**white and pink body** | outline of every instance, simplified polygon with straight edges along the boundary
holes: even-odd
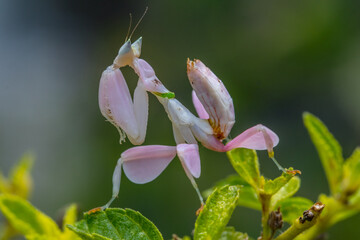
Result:
[[[175,95],[166,88],[157,77],[152,67],[144,60],[139,58],[141,51],[141,38],[132,44],[129,40],[122,46],[112,65],[103,72],[100,82],[99,93],[99,104],[102,114],[120,131],[120,143],[124,140],[126,134],[133,145],[140,145],[145,141],[148,115],[148,92],[154,94],[163,106],[172,124],[176,146],[166,146],[158,145],[140,146],[131,148],[122,153],[113,175],[113,198],[102,208],[107,208],[119,193],[121,173],[122,168],[129,179],[135,183],[141,184],[149,182],[156,178],[168,165],[177,154],[181,162],[186,174],[199,195],[199,200],[204,203],[194,178],[199,178],[201,171],[197,141],[210,150],[221,152],[225,152],[235,148],[246,148],[258,150],[268,150],[269,154],[273,152],[273,148],[278,144],[279,139],[275,133],[268,128],[260,124],[250,128],[225,145],[221,142],[227,138],[235,122],[234,106],[230,95],[220,79],[199,60],[192,61],[188,60],[187,67],[188,78],[194,90],[192,94],[193,102],[199,117],[194,116],[179,100],[175,99]],[[139,77],[139,80],[132,99],[126,82],[120,70],[123,66],[130,66]]]

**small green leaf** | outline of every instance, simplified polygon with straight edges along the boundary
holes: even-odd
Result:
[[[249,238],[247,234],[245,233],[238,232],[233,228],[235,227],[226,227],[224,231],[223,231],[219,240],[249,240]]]
[[[282,173],[282,175],[273,180],[269,179],[266,180],[264,186],[264,193],[267,195],[273,195],[275,194],[289,182],[294,176],[294,174],[284,172],[286,173]],[[291,171],[292,169],[293,168],[288,169]]]
[[[221,188],[216,189],[209,197],[206,202],[204,208],[197,219],[195,224],[194,239],[198,240],[207,239],[205,240],[217,239],[220,237],[232,214],[237,204],[239,198],[240,192],[240,186],[230,186],[228,185]]]
[[[71,204],[66,210],[63,220],[63,227],[62,240],[76,240],[80,239],[75,233],[66,227],[66,225],[73,224],[75,224],[77,217],[77,207],[75,204]]]
[[[8,220],[16,230],[25,235],[44,235],[49,237],[56,237],[60,235],[60,231],[55,222],[47,216],[35,208],[28,202],[19,196],[7,194],[2,194],[0,197],[0,209]]]
[[[327,177],[330,189],[333,195],[340,190],[339,186],[342,178],[342,166],[343,162],[342,149],[340,145],[327,128],[318,118],[308,112],[303,114],[304,123],[317,150],[320,158]]]
[[[261,205],[259,201],[258,196],[256,192],[252,186],[251,186],[238,175],[230,175],[230,176],[217,182],[213,188],[208,189],[203,192],[203,196],[206,198],[217,188],[218,188],[222,187],[226,185],[236,185],[241,186],[240,193],[239,202],[238,200],[238,205],[250,208],[257,210],[261,210]]]
[[[360,177],[359,179],[360,173],[360,147],[359,147],[357,148],[356,148],[352,155],[345,162],[343,168],[343,188],[345,192],[345,195],[351,195],[357,191],[360,187]]]
[[[30,175],[30,171],[33,163],[33,156],[30,154],[25,154],[21,159],[19,163],[12,169],[9,179],[7,179],[0,173],[0,193],[11,194],[17,195],[25,199],[27,198],[32,189],[32,180]]]
[[[287,183],[282,187],[279,190],[279,191],[272,196],[270,202],[270,210],[272,211],[277,203],[278,202],[286,198],[288,198],[292,196],[297,192],[300,187],[300,178],[296,176],[292,178],[291,178],[288,183]]]
[[[303,212],[310,208],[313,204],[314,203],[310,200],[302,197],[294,197],[290,198],[287,198],[282,200],[277,203],[276,208],[280,207],[280,210],[282,214],[283,220],[291,224],[292,224],[295,219],[302,215]]]
[[[112,208],[102,211],[98,211],[90,213],[85,213],[84,220],[79,221],[74,226],[70,225],[66,225],[72,230],[80,237],[87,240],[92,239],[100,240],[101,239],[112,239],[116,240],[121,239],[132,240],[130,239],[143,240],[161,240],[163,239],[160,233],[153,223],[143,216],[140,213],[130,209],[123,209]]]
[[[259,189],[260,182],[260,178],[258,158],[255,150],[253,150],[242,148],[237,148],[227,152],[227,154],[229,158],[232,165],[236,171],[246,182],[252,186],[257,190]]]

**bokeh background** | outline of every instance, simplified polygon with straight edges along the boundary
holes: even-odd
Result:
[[[252,125],[262,123],[274,130],[280,137],[280,143],[276,149],[277,160],[285,167],[291,166],[302,171],[302,185],[298,194],[316,200],[319,193],[328,191],[326,180],[316,152],[302,123],[302,112],[309,111],[321,118],[341,143],[346,157],[360,144],[360,17],[359,12],[360,2],[355,0],[251,1],[188,1],[102,1],[98,0],[76,1],[64,0],[52,1],[0,0],[0,170],[6,173],[26,151],[36,154],[36,161],[32,172],[35,186],[31,199],[33,204],[54,218],[61,218],[62,209],[69,203],[78,203],[82,212],[108,202],[111,195],[111,176],[118,157],[130,144],[118,145],[119,136],[116,129],[103,118],[99,110],[97,97],[100,74],[112,61],[125,38],[131,12],[135,23],[148,5],[149,10],[133,36],[133,41],[143,35],[142,57],[152,65],[161,81],[176,94],[177,98],[193,111],[191,100],[191,88],[186,75],[186,61],[187,57],[200,59],[222,79],[234,100],[237,121],[232,131],[232,138]],[[181,235],[190,234],[194,226],[195,212],[199,205],[198,199],[179,162],[176,158],[155,181],[144,185],[133,184],[123,174],[119,199],[112,206],[132,208],[141,212],[156,224],[167,240],[174,233]],[[213,153],[201,146],[202,175],[198,182],[200,189],[205,190],[218,180],[234,172],[224,153]],[[174,144],[170,123],[160,104],[151,96],[146,144]],[[237,208],[230,224],[254,237],[260,234],[260,213],[242,208]],[[330,239],[346,239],[360,235],[360,215],[339,224],[330,230]],[[266,157],[266,153],[259,153],[262,173],[269,178],[279,174],[275,165]],[[129,68],[123,70],[131,90],[135,87],[137,78]]]

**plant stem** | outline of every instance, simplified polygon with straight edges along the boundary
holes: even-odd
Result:
[[[313,205],[310,209],[304,212],[302,217],[297,218],[291,226],[290,228],[289,228],[284,232],[275,239],[277,240],[291,240],[293,239],[301,233],[313,226],[314,226],[318,219],[325,205],[319,202]]]
[[[261,238],[259,239],[264,240],[270,240],[272,237],[272,231],[268,224],[268,222],[270,211],[270,203],[271,195],[261,193],[259,194],[262,207],[262,225],[263,229]]]

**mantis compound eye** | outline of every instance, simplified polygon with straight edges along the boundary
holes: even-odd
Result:
[[[138,58],[139,58],[141,54],[142,38],[141,36],[138,40],[137,40],[132,44],[131,45],[132,50],[135,57]]]
[[[123,44],[119,50],[118,54],[114,60],[114,62],[113,63],[115,68],[118,68],[123,67],[129,65],[131,65],[135,56],[133,50],[130,40],[128,40]],[[141,42],[140,45],[141,47]]]

